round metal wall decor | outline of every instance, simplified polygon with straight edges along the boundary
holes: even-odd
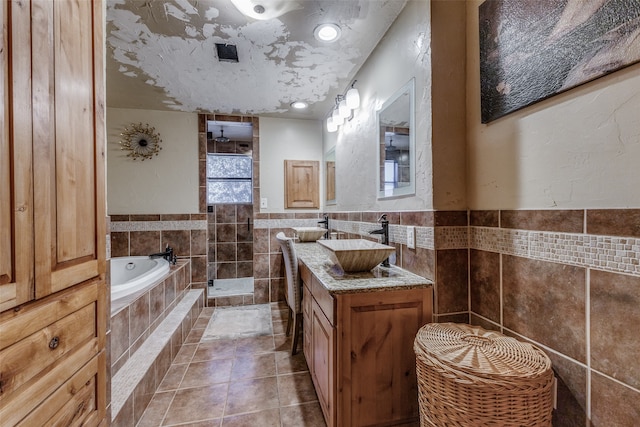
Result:
[[[119,143],[121,146],[121,150],[129,150],[127,157],[132,157],[134,161],[139,158],[143,161],[157,155],[161,149],[160,144],[162,141],[158,133],[156,133],[155,128],[151,127],[147,124],[137,123],[133,123],[124,129],[120,135],[122,139]]]

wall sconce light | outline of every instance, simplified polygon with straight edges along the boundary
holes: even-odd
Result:
[[[327,123],[326,124],[328,133],[337,131],[338,127],[344,124],[345,119],[350,121],[354,110],[358,108],[360,104],[360,98],[359,91],[354,86],[356,82],[355,80],[345,94],[340,94],[336,96],[334,108],[328,113]]]

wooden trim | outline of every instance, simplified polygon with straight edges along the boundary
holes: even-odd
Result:
[[[50,293],[52,264],[55,259],[55,229],[51,223],[55,223],[56,214],[55,199],[55,130],[53,126],[55,122],[53,101],[54,57],[52,44],[54,39],[53,23],[54,17],[53,9],[55,3],[44,0],[33,0],[32,5],[32,57],[37,63],[31,70],[33,91],[31,102],[33,106],[33,132],[34,170],[38,170],[37,186],[34,181],[34,214],[38,219],[35,229],[35,257],[38,261],[35,271],[36,297],[40,298]]]
[[[31,34],[30,5],[24,1],[1,2],[0,10],[2,25],[2,45],[6,47],[0,54],[0,60],[3,73],[0,89],[4,108],[0,108],[2,140],[0,146],[0,250],[4,255],[0,261],[0,290],[0,312],[34,299],[34,284],[33,261],[34,253],[33,230],[33,158],[32,147],[31,60]]]

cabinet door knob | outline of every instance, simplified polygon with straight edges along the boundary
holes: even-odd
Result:
[[[49,343],[49,347],[50,349],[54,349],[58,347],[59,343],[59,338],[58,336],[54,336]]]

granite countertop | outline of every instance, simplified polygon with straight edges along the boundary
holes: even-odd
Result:
[[[309,243],[295,243],[296,253],[299,261],[303,262],[331,294],[365,292],[428,287],[434,285],[432,281],[396,266],[387,267],[377,266],[372,271],[353,273],[345,273],[337,266],[332,263],[322,247],[314,242]]]

